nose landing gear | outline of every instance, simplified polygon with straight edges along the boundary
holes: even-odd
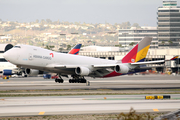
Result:
[[[61,77],[60,75],[59,78],[55,78],[55,82],[58,83],[56,82],[60,83],[63,83],[64,81]]]

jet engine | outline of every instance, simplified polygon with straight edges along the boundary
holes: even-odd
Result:
[[[6,69],[8,70],[3,70],[3,75],[12,75],[12,73],[13,75],[12,70],[10,70]]]
[[[30,69],[29,68],[25,69],[25,72],[26,74],[31,76],[35,76],[39,74],[43,74],[45,72],[38,70],[34,69]]]
[[[78,67],[75,69],[75,73],[78,75],[83,75],[81,76],[89,75],[91,71],[87,68],[85,67]]]
[[[129,67],[125,65],[121,64],[117,65],[116,65],[114,69],[117,73],[128,73],[129,71]]]

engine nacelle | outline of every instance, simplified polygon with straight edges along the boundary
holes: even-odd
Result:
[[[13,75],[12,70],[10,70],[6,69],[8,70],[3,70],[3,75],[12,75],[12,73]]]
[[[45,72],[38,70],[34,69],[30,69],[29,68],[25,69],[25,72],[26,74],[31,76],[35,76],[39,74],[43,74]]]
[[[129,71],[129,67],[125,65],[121,64],[117,65],[116,65],[114,69],[117,73],[128,73]]]
[[[75,69],[75,73],[78,75],[83,75],[81,76],[89,75],[91,71],[90,72],[89,68],[83,67],[78,67]]]

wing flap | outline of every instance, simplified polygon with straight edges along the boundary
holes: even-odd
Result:
[[[104,64],[100,65],[91,65],[95,68],[107,68],[114,67],[118,64]]]
[[[77,65],[55,65],[54,68],[77,68],[79,66]]]
[[[114,67],[118,64],[103,64],[101,65],[91,65],[92,67],[97,68],[109,68]],[[51,67],[58,68],[76,68],[80,66],[83,66],[81,65],[55,65]]]

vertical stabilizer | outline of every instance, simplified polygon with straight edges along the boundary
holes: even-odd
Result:
[[[148,50],[150,46],[151,40],[152,42],[152,37],[144,37],[128,54],[126,54],[122,60],[122,63],[131,63],[138,62],[142,62],[144,61],[147,54]]]
[[[76,44],[78,45],[74,46],[75,47],[71,49],[68,54],[71,54],[78,55],[79,52],[82,44]]]

